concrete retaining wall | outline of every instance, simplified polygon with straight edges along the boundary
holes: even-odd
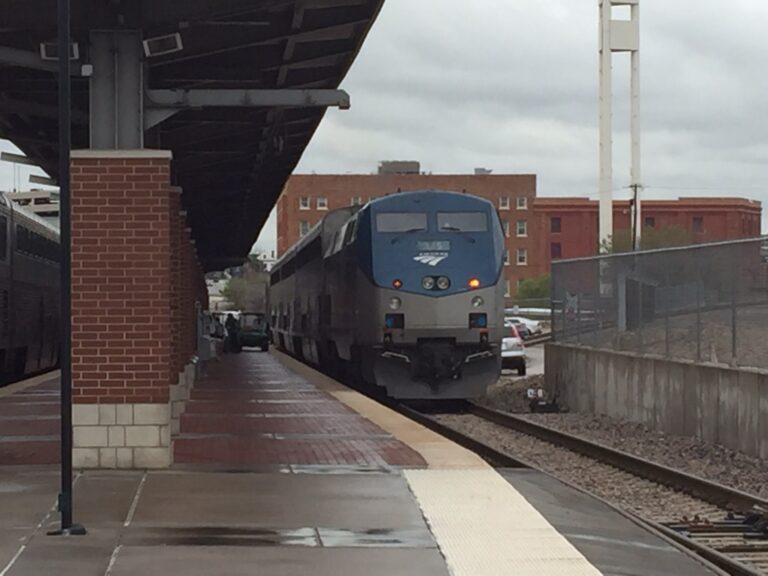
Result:
[[[558,392],[561,399],[572,411],[598,413],[642,423],[653,429],[677,435],[695,436],[755,456],[768,459],[768,371],[732,368],[720,365],[702,364],[651,356],[638,356],[621,352],[593,349],[587,347],[553,343],[547,345],[545,361],[546,387],[550,392]]]

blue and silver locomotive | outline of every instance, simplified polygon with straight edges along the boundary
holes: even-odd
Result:
[[[499,376],[503,319],[504,289],[502,279],[504,240],[501,222],[491,202],[466,194],[441,191],[423,191],[393,194],[371,201],[366,206],[339,209],[331,212],[281,258],[271,272],[270,305],[275,344],[295,356],[332,373],[347,373],[362,381],[384,387],[391,397],[406,399],[460,399],[480,396]]]

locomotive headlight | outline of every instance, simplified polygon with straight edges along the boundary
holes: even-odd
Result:
[[[444,276],[440,276],[437,280],[437,285],[438,289],[443,290],[447,290],[450,286],[450,280],[448,277]]]
[[[426,290],[430,290],[434,289],[435,285],[435,280],[433,277],[429,276],[425,276],[422,280],[422,287]]]
[[[397,297],[392,297],[389,302],[389,308],[393,310],[397,310],[401,308],[402,303],[401,299]]]
[[[482,297],[480,296],[475,296],[472,300],[471,302],[473,307],[478,308],[483,306],[484,305],[484,301]]]

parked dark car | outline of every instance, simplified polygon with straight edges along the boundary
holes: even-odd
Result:
[[[240,317],[240,325],[241,327],[239,337],[241,346],[259,348],[263,351],[268,351],[269,347],[269,326],[264,313],[243,313]]]

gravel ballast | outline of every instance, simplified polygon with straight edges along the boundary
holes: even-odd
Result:
[[[671,435],[652,430],[641,424],[610,418],[606,416],[578,413],[560,414],[525,414],[526,418],[545,425],[686,472],[749,493],[768,498],[768,462],[727,448],[720,445],[708,443],[696,438]]]

